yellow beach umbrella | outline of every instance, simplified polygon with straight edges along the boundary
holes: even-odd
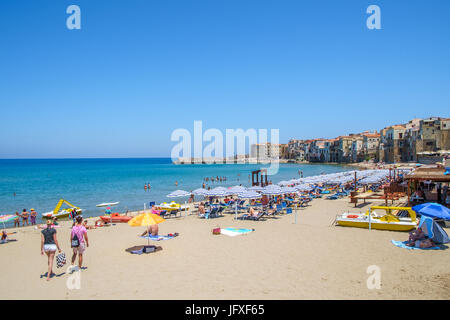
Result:
[[[165,221],[165,219],[156,214],[149,213],[145,213],[137,216],[128,221],[129,226],[148,226],[156,224],[158,224]],[[148,245],[149,243],[149,237],[148,239]]]
[[[137,216],[128,221],[129,226],[148,226],[156,224],[158,224],[165,221],[165,219],[156,214],[150,213],[145,213]]]

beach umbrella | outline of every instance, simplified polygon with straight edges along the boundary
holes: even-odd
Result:
[[[285,187],[281,188],[281,189],[284,194],[293,193],[297,192],[297,190],[293,187]]]
[[[241,186],[235,186],[233,187],[232,187],[227,190],[230,194],[234,194],[235,195],[239,193],[245,192],[247,189],[245,187]]]
[[[227,189],[222,187],[218,187],[211,190],[209,190],[205,193],[205,197],[206,196],[223,197],[229,195],[229,193]]]
[[[203,188],[200,188],[196,189],[193,191],[191,192],[195,195],[202,196],[206,195],[205,194],[208,190]]]
[[[255,185],[257,186],[253,186],[247,189],[247,190],[251,191],[262,192],[264,189],[264,187],[259,186]]]
[[[145,226],[147,227],[151,225],[158,224],[165,221],[165,219],[156,214],[150,213],[144,213],[135,217],[128,221],[128,224],[133,227],[140,226]],[[148,239],[148,245],[149,243],[149,237]]]
[[[187,197],[191,195],[191,193],[183,190],[176,190],[166,196],[168,197],[174,198],[177,197]]]
[[[446,208],[446,207],[437,203],[426,203],[418,205],[417,205],[411,208],[415,211],[420,214],[428,217],[441,219],[450,220],[450,209]]]
[[[7,215],[1,215],[0,218],[0,222],[2,222],[4,226],[5,230],[6,228],[5,223],[12,221],[17,216],[9,214]]]
[[[255,191],[243,191],[245,192],[238,193],[237,196],[240,199],[258,199],[262,197],[263,196],[259,193]]]
[[[262,191],[263,194],[268,195],[281,195],[283,193],[281,187],[280,187],[276,185],[269,185],[265,187],[264,188]]]

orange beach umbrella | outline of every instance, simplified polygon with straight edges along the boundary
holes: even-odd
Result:
[[[137,216],[128,221],[129,226],[148,226],[156,224],[158,224],[165,221],[166,220],[158,215],[151,213],[145,213]]]

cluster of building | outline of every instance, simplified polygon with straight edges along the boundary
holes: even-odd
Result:
[[[269,143],[252,145],[249,157],[261,161],[277,159],[286,159],[298,161],[319,162],[330,162],[343,163],[369,161],[390,163],[401,162],[411,162],[432,163],[441,161],[444,156],[450,154],[450,118],[431,117],[426,119],[414,119],[405,124],[392,125],[378,131],[367,131],[360,133],[337,137],[333,139],[315,139],[305,140],[291,139],[288,144],[273,144]]]

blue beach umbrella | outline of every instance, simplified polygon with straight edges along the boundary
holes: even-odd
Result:
[[[437,203],[426,203],[418,205],[417,205],[411,208],[415,211],[420,214],[428,217],[441,219],[450,220],[450,209],[446,208],[446,207]]]

